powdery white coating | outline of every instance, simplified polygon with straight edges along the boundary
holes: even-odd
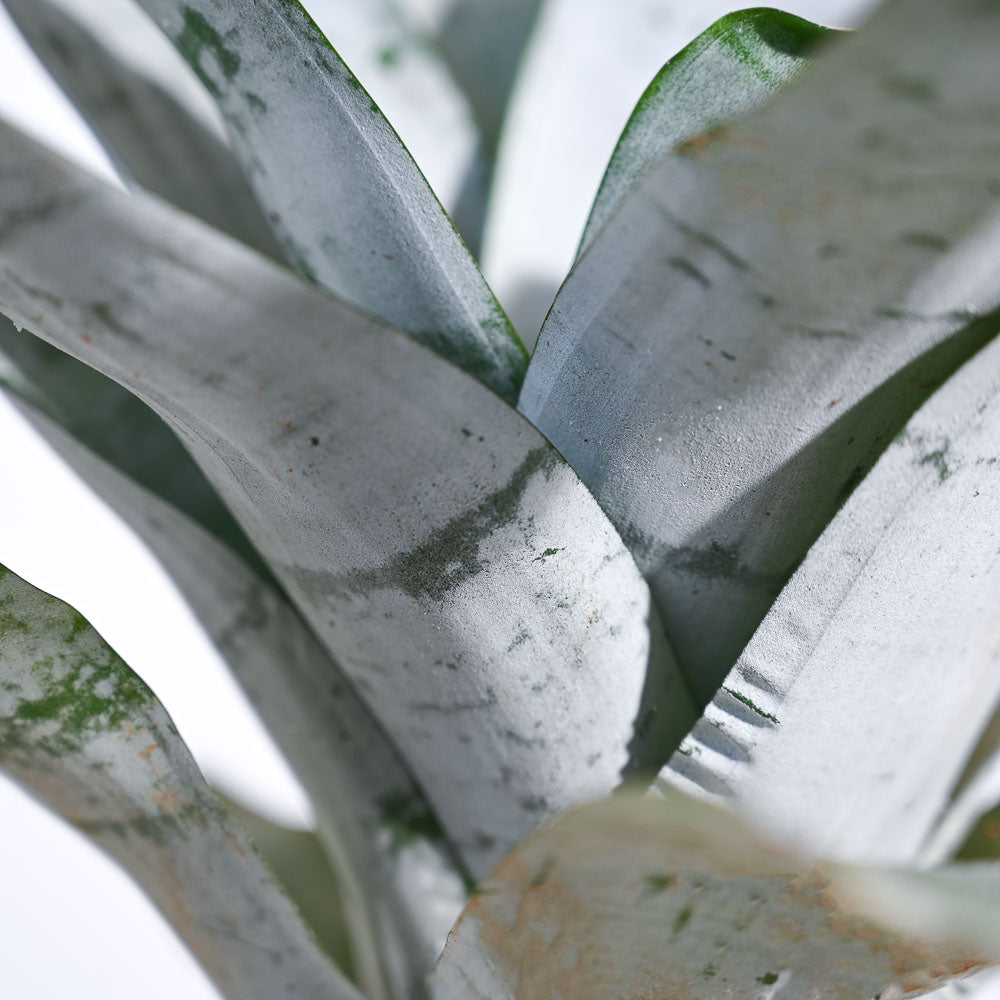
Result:
[[[995,900],[983,900],[975,933],[958,937],[966,946],[928,943],[909,931],[899,899],[932,912],[935,904],[976,895],[958,879],[915,875],[876,910],[846,897],[845,884],[856,898],[882,874],[878,870],[814,867],[767,845],[737,817],[677,798],[667,802],[621,796],[571,812],[529,838],[491,875],[458,922],[432,978],[433,1000],[608,1000],[646,1000],[663,997],[672,1000],[829,1000],[879,996],[901,1000],[983,967],[994,952],[1000,916]],[[927,928],[938,941],[954,930],[940,920]],[[980,953],[982,937],[991,932],[993,949]]]
[[[318,816],[319,835],[336,869],[339,901],[349,925],[359,980],[369,996],[420,996],[425,978],[465,900],[463,881],[441,840],[427,836],[428,807],[400,759],[340,671],[285,598],[203,529],[108,465],[30,405],[18,401],[18,408],[85,481],[139,534],[168,571],[302,780]]]
[[[164,205],[116,194],[7,131],[0,145],[0,301],[14,318],[137,392],[173,425],[404,755],[473,873],[480,874],[539,821],[585,795],[611,790],[627,764],[650,766],[668,752],[695,720],[643,582],[628,552],[585,488],[538,432],[492,393],[402,334],[380,325]],[[101,254],[83,251],[97,240]]]
[[[4,674],[0,689],[0,765],[6,773],[88,836],[125,867],[159,907],[226,996],[262,1000],[280,996],[357,1000],[361,997],[332,966],[256,854],[253,845],[204,780],[161,705],[73,609],[34,589],[8,571],[0,571],[0,657]]]
[[[475,263],[407,151],[374,102],[298,4],[280,0],[240,0],[224,4],[216,0],[140,0],[142,5],[189,60],[223,111],[234,148],[293,266],[301,273],[404,330],[469,371],[506,398],[515,399],[526,363],[525,353]]]
[[[809,64],[804,49],[820,35],[822,30],[767,8],[734,13],[718,22],[682,50],[657,74],[632,114],[610,160],[585,229],[579,253],[583,253],[628,192],[663,154],[725,122],[745,117],[794,80]]]
[[[449,73],[445,61],[435,48],[433,38],[399,0],[310,0],[305,5],[319,27],[374,100],[406,146],[444,207],[453,215],[480,154],[480,134],[467,100]],[[484,209],[485,190],[477,193],[480,214]]]
[[[691,146],[665,159],[632,193],[581,259],[548,318],[520,400],[520,408],[552,441],[602,503],[648,577],[682,667],[698,700],[710,699],[783,584],[849,491],[929,392],[996,331],[992,313],[1000,304],[995,251],[1000,240],[1000,138],[981,124],[1000,114],[1000,67],[993,43],[1000,12],[972,2],[944,7],[929,0],[891,4],[859,35],[834,41],[807,77],[747,122],[722,128],[705,150]]]
[[[890,864],[912,863],[946,805],[953,787],[1000,698],[1000,624],[995,611],[1000,595],[1000,383],[997,379],[1000,343],[993,343],[968,364],[916,414],[819,539],[754,636],[703,717],[661,775],[660,782],[688,789],[691,782],[812,851],[842,858]]]

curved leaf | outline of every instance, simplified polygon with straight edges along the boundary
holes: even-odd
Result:
[[[996,192],[1000,186],[1000,135],[982,124],[1000,111],[1000,67],[993,42],[1000,15],[972,0],[944,8],[930,0],[897,0],[858,34],[832,43],[806,78],[745,123],[732,124],[666,158],[631,194],[576,266],[547,321],[519,406],[577,470],[626,539],[651,585],[686,675],[700,702],[711,697],[788,577],[848,493],[928,394],[995,333],[1000,290],[993,264],[997,243]]]
[[[138,487],[29,405],[18,401],[18,407],[62,457],[139,534],[167,570],[302,781],[316,811],[322,841],[337,872],[360,983],[371,996],[420,996],[425,976],[443,946],[448,931],[464,900],[464,876],[457,869],[424,799],[406,769],[344,677],[284,597],[245,566],[235,555],[173,508]]]
[[[432,979],[434,1000],[502,1000],[509,997],[572,997],[576,1000],[636,1000],[664,996],[695,1000],[911,996],[981,967],[1000,954],[1000,912],[995,897],[1000,870],[978,870],[979,886],[962,871],[903,875],[872,869],[816,865],[770,846],[735,816],[689,801],[620,796],[573,811],[529,838],[491,875],[456,926]]]
[[[508,106],[498,159],[482,255],[484,271],[528,346],[534,343],[546,312],[572,264],[594,197],[624,123],[650,81],[668,58],[734,5],[726,0],[618,0],[545,0],[527,47]]]
[[[665,154],[685,142],[756,109],[798,77],[811,64],[810,54],[830,31],[793,15],[766,8],[752,8],[723,16],[676,55],[657,74],[634,109],[614,151],[595,198],[577,256],[583,253],[635,183]]]
[[[945,808],[967,760],[1000,701],[1000,624],[994,611],[1000,595],[1000,473],[995,451],[1000,429],[999,342],[994,342],[960,371],[920,409],[820,537],[747,646],[704,715],[660,777],[662,783],[711,794],[784,836],[826,855],[885,864],[914,864]]]
[[[395,0],[312,0],[306,5],[312,17],[395,129],[474,253],[478,253],[487,194],[488,168],[483,164],[483,141],[473,108],[452,77],[444,56],[406,2]]]
[[[644,585],[625,547],[577,477],[534,429],[490,391],[422,347],[163,205],[112,191],[8,130],[0,143],[0,306],[15,319],[130,387],[171,422],[403,753],[474,875],[545,816],[617,784],[623,769],[657,767],[694,720]],[[79,252],[97,239],[102,254]]]
[[[412,334],[507,398],[515,399],[527,364],[524,349],[464,245],[407,152],[365,90],[297,2],[289,0],[241,0],[225,4],[217,0],[139,0],[198,73],[225,116],[233,145],[293,265],[302,273]]]
[[[79,18],[76,0],[64,8],[67,0],[4,0],[4,4],[29,44],[90,125],[121,174],[242,241],[280,259],[282,253],[233,155],[213,129],[155,77],[145,73],[141,64],[149,40],[129,63],[107,44],[105,37],[125,34],[130,22],[122,17],[122,7],[130,8],[132,4],[102,2],[97,20],[101,29],[99,36],[94,33],[94,16]],[[119,39],[119,47],[130,45],[132,32]],[[152,23],[146,32],[160,42]]]
[[[360,997],[320,950],[257,856],[245,834],[202,778],[164,710],[155,697],[72,608],[36,590],[0,566],[0,768],[97,843],[134,876],[186,942],[224,994],[232,998],[269,1000],[295,992],[348,1000]]]

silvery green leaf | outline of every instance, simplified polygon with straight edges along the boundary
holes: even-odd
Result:
[[[810,55],[829,31],[796,16],[767,8],[755,8],[731,13],[721,18],[678,53],[657,74],[634,109],[612,155],[587,222],[579,253],[585,250],[631,188],[665,153],[729,121],[742,117],[763,104],[800,75],[811,63]]]
[[[354,1000],[360,996],[329,962],[254,851],[252,843],[206,783],[159,702],[78,613],[0,567],[0,768],[105,850],[131,874],[155,902],[222,991],[234,1000],[269,1000],[292,993]]]
[[[78,0],[4,0],[4,4],[32,48],[90,125],[121,174],[250,245],[280,259],[282,251],[261,212],[234,156],[211,126],[141,64],[147,49],[131,52],[131,60],[120,56],[104,39],[109,33],[121,49],[135,43],[119,16],[124,5],[120,0],[100,4],[100,14],[80,17]],[[147,33],[160,43],[154,24],[149,23]],[[191,73],[182,63],[177,68],[182,75]]]
[[[549,315],[519,405],[576,469],[626,539],[650,583],[696,698],[710,699],[782,586],[840,504],[921,401],[996,331],[996,193],[1000,186],[1000,135],[982,124],[1000,113],[1000,70],[991,33],[1000,28],[1000,13],[969,0],[944,7],[929,0],[895,0],[857,35],[832,40],[807,76],[751,118],[669,156],[632,192],[578,263]]]
[[[462,367],[509,400],[515,399],[527,364],[524,349],[473,260],[402,143],[367,92],[298,3],[287,0],[189,0],[139,0],[198,73],[224,115],[235,150],[293,265],[303,274],[401,328]]]
[[[18,322],[122,382],[169,420],[400,749],[470,869],[477,875],[541,819],[584,797],[610,790],[625,770],[658,766],[694,720],[643,580],[619,537],[577,477],[534,428],[494,394],[410,338],[372,319],[165,205],[137,196],[127,198],[6,129],[0,141],[0,307]],[[80,252],[97,241],[102,253]]]
[[[474,253],[478,251],[478,240],[486,205],[488,174],[484,161],[483,139],[473,109],[451,74],[444,57],[420,19],[401,0],[311,0],[306,5],[311,16],[393,126]]]
[[[694,1000],[794,1000],[818,998],[911,996],[981,968],[1000,955],[1000,909],[996,901],[998,870],[979,871],[980,885],[963,871],[898,874],[877,869],[818,864],[774,848],[735,815],[681,798],[616,797],[572,811],[527,839],[490,875],[457,924],[432,978],[433,1000],[505,1000],[510,997],[572,997],[576,1000],[643,1000],[650,997],[682,997]],[[947,917],[962,918],[955,926],[944,922]]]
[[[703,716],[659,778],[661,783],[701,792],[733,806],[790,839],[826,855],[887,864],[918,862],[982,733],[1000,702],[1000,634],[995,609],[1000,593],[1000,468],[995,452],[1000,426],[1000,388],[996,380],[1000,344],[997,340],[969,362],[917,412],[817,540],[747,646]]]
[[[572,265],[595,194],[623,126],[646,87],[667,60],[734,5],[726,0],[702,0],[698,4],[677,0],[545,0],[530,39],[510,98],[496,170],[482,258],[486,275],[528,346],[532,345],[555,294]]]
[[[320,838],[338,875],[359,980],[371,996],[416,997],[464,901],[464,877],[456,866],[425,801],[396,752],[330,658],[285,598],[223,545],[175,509],[135,484],[30,405],[15,400],[20,410],[73,469],[137,532],[169,573],[306,788],[317,815]]]

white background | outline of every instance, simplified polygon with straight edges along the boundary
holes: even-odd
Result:
[[[77,606],[161,697],[210,779],[238,799],[277,820],[296,826],[309,826],[311,814],[303,794],[169,582],[136,539],[53,457],[8,405],[0,399],[0,435],[5,473],[0,491],[0,561],[30,581]],[[14,1000],[214,1000],[219,996],[143,896],[111,862],[20,791],[0,777],[0,998]],[[114,173],[83,125],[22,44],[6,15],[0,11],[0,115],[111,180]],[[865,0],[791,0],[784,8],[823,23],[847,27],[872,5]]]

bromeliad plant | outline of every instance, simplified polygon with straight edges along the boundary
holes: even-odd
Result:
[[[227,997],[312,997],[767,997],[911,996],[989,964],[1000,941],[993,865],[938,867],[953,856],[990,860],[997,777],[997,588],[1000,274],[994,255],[1000,174],[1000,3],[893,0],[856,37],[840,38],[790,15],[759,9],[726,16],[666,64],[635,107],[602,182],[576,259],[529,357],[451,220],[478,246],[507,97],[526,38],[542,50],[559,2],[459,0],[425,9],[434,45],[414,43],[407,3],[310,3],[338,51],[295,0],[138,0],[200,78],[200,93],[142,41],[150,27],[126,1],[4,0],[8,9],[135,187],[127,194],[102,184],[6,127],[0,130],[0,302],[6,385],[32,423],[146,541],[177,583],[309,790],[350,936],[349,971],[332,964],[228,810],[206,785],[158,701],[79,616],[7,571],[0,579],[0,765],[124,865],[157,903]],[[447,215],[365,85],[396,108],[451,214]],[[651,794],[576,804],[655,777]],[[407,123],[413,106],[440,116],[426,132]],[[207,92],[225,119],[225,141],[203,102]],[[766,846],[746,823],[764,827],[780,846]]]

